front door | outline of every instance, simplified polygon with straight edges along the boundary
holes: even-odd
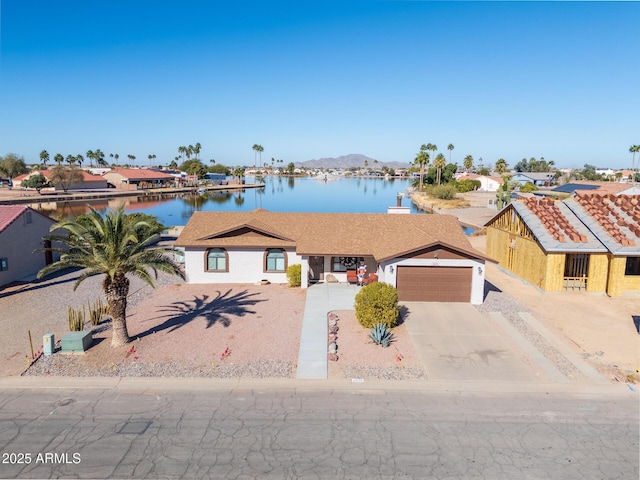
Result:
[[[309,282],[316,282],[324,280],[324,256],[311,256],[309,259]]]

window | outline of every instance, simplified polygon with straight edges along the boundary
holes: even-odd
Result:
[[[266,271],[283,272],[286,270],[286,259],[285,252],[281,249],[269,249],[266,253]]]
[[[25,212],[24,219],[24,224],[27,225],[32,223],[32,212],[28,210]]]
[[[8,270],[8,259],[6,258],[0,258],[0,271],[4,271]]]
[[[332,257],[332,272],[345,272],[350,269],[355,270],[361,261],[365,261],[363,257]]]
[[[206,271],[221,272],[228,272],[228,256],[227,252],[223,249],[218,248],[214,248],[208,250],[206,254]]]
[[[627,257],[626,262],[625,275],[640,275],[640,257]]]

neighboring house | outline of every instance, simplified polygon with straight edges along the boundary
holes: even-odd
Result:
[[[611,296],[619,296],[626,290],[640,290],[640,196],[624,196],[589,194],[576,194],[574,198],[559,202],[548,199],[533,198],[512,202],[487,223],[487,254],[498,260],[500,265],[545,291],[584,290],[591,292],[605,292]]]
[[[430,301],[483,303],[485,262],[492,260],[472,247],[456,219],[448,215],[417,215],[322,213],[295,213],[273,212],[259,209],[249,212],[195,212],[175,242],[176,247],[183,248],[188,283],[254,283],[266,280],[272,283],[287,283],[286,270],[289,265],[302,264],[302,288],[319,281],[348,282],[348,272],[364,262],[368,273],[377,274],[378,280],[397,287],[400,301]]]
[[[69,184],[67,190],[79,190],[102,189],[107,188],[107,181],[101,176],[91,174],[83,170],[82,171],[83,180],[78,183]],[[49,182],[51,179],[54,171],[50,169],[42,170],[35,170],[27,174],[21,175],[13,179],[14,188],[21,188],[22,181],[33,175],[42,174]],[[56,185],[53,189],[57,191],[61,191],[65,189],[60,185]],[[42,190],[51,190],[50,188]]]
[[[511,181],[520,183],[522,185],[527,184],[525,183],[530,182],[539,187],[544,186],[548,186],[552,184],[554,180],[554,172],[517,172],[512,175]]]
[[[118,189],[130,190],[134,190],[146,188],[153,188],[173,186],[176,180],[174,176],[163,172],[147,169],[123,168],[116,168],[102,174],[103,178]]]
[[[458,181],[467,180],[476,180],[480,182],[480,186],[478,191],[491,192],[497,192],[500,187],[505,181],[500,177],[489,176],[473,174],[469,174],[458,177]]]
[[[20,205],[0,206],[0,286],[16,281],[28,278],[34,278],[38,271],[45,266],[59,258],[50,252],[35,251],[51,244],[43,239],[44,236],[49,235],[51,226],[56,223],[53,219],[41,214],[29,207]]]
[[[572,194],[579,191],[583,193],[589,191],[592,193],[622,195],[640,195],[640,185],[633,185],[628,183],[614,182],[590,181],[579,181],[577,180],[552,189],[553,192],[562,193],[568,193]]]

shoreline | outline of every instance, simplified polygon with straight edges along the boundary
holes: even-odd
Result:
[[[175,187],[151,189],[126,191],[122,191],[117,189],[83,190],[75,192],[64,192],[52,194],[38,194],[30,190],[15,190],[0,189],[0,205],[9,205],[58,202],[66,202],[104,199],[122,197],[134,197],[160,195],[192,192],[201,189],[209,191],[241,190],[255,188],[264,188],[264,184],[247,184],[235,185],[223,185],[192,187]]]

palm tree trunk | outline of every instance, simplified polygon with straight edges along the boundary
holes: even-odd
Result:
[[[126,317],[127,297],[129,289],[129,280],[123,276],[118,276],[112,281],[110,277],[106,276],[103,282],[103,288],[109,308],[109,313],[112,318],[112,340],[111,347],[118,347],[129,343],[131,339],[128,334],[126,322]]]

